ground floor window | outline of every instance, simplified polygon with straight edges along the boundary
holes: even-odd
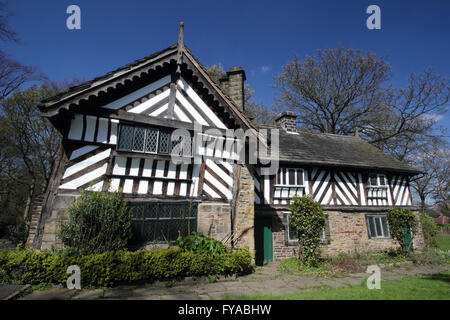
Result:
[[[289,220],[289,212],[286,212],[287,218],[288,242],[294,241],[298,241],[298,233],[296,229],[290,225]],[[328,239],[327,235],[329,234],[329,227],[328,214],[325,214],[326,221],[326,225],[324,229],[320,234],[320,238],[323,243],[327,243]]]
[[[388,224],[386,216],[382,215],[368,215],[367,217],[366,215],[369,237],[372,238],[390,238],[390,236]]]
[[[134,217],[133,220],[133,237],[132,241],[135,243],[148,243],[152,242],[163,243],[174,241],[180,236],[185,236],[197,230],[197,203],[191,203],[192,202],[129,202],[129,206],[132,208]]]

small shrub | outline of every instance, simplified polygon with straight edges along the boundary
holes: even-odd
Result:
[[[177,246],[186,252],[192,252],[200,254],[217,255],[222,254],[226,252],[226,248],[223,243],[214,239],[205,236],[198,232],[196,232],[184,237],[180,237],[170,246]]]
[[[400,245],[400,247],[403,251],[408,252],[412,243],[413,238],[417,231],[417,219],[413,212],[407,209],[396,208],[388,211],[387,216],[390,232],[392,236]],[[411,233],[411,240],[410,244],[406,243],[405,238],[405,228],[408,228]]]
[[[320,204],[314,201],[312,197],[308,196],[298,197],[294,195],[293,202],[290,207],[289,222],[291,226],[298,230],[299,254],[300,263],[309,266],[317,266],[319,263],[318,247],[321,245],[320,234],[325,227],[326,219],[323,210]]]
[[[437,237],[440,232],[440,228],[438,224],[436,224],[434,220],[429,216],[426,213],[422,212],[420,216],[420,221],[422,228],[422,229],[424,236],[425,246],[428,248],[437,247]]]
[[[108,251],[124,249],[132,235],[132,214],[131,210],[118,192],[89,192],[81,191],[82,195],[74,202],[69,207],[69,221],[61,225],[58,236],[62,241],[65,246],[75,248],[80,254],[100,253]]]

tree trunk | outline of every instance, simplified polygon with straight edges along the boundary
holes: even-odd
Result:
[[[32,199],[34,195],[35,183],[35,179],[33,178],[30,185],[29,185],[27,198],[24,210],[24,221],[28,221],[30,218],[30,214],[32,202]]]

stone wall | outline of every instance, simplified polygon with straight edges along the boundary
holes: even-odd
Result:
[[[231,208],[229,203],[219,202],[204,202],[199,204],[198,208],[197,219],[197,231],[201,233],[219,241],[223,241],[225,239],[230,235],[231,231]]]
[[[374,239],[369,238],[366,222],[366,215],[369,212],[353,212],[331,211],[327,210],[329,225],[329,231],[331,240],[329,244],[322,245],[320,251],[323,256],[333,256],[341,253],[345,253],[349,254],[367,252],[379,252],[391,248],[396,248],[399,246],[391,239]],[[287,219],[287,215],[280,211],[273,211],[273,233],[274,255],[274,260],[277,261],[298,256],[297,241],[288,242]],[[423,234],[420,227],[419,232],[415,237],[413,243],[415,249],[422,250],[424,246]],[[419,220],[419,213],[415,211],[416,216]]]
[[[63,245],[56,235],[60,226],[62,222],[68,218],[68,214],[67,209],[70,203],[76,200],[78,196],[70,195],[57,195],[54,200],[52,209],[51,214],[47,219],[44,226],[42,238],[41,250],[49,250],[53,248],[62,248]]]
[[[253,257],[255,256],[254,226],[255,219],[254,206],[254,180],[246,166],[241,166],[239,185],[239,192],[236,201],[236,209],[234,225],[235,225],[235,235],[236,247],[248,247]]]

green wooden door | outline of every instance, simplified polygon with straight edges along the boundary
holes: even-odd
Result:
[[[267,217],[255,217],[255,244],[256,252],[255,261],[257,265],[262,265],[273,260],[273,249],[272,226],[272,220],[271,216]]]
[[[414,249],[413,246],[412,238],[410,229],[406,227],[401,228],[403,229],[404,237],[404,241],[406,245],[406,250],[408,251],[412,251]]]

